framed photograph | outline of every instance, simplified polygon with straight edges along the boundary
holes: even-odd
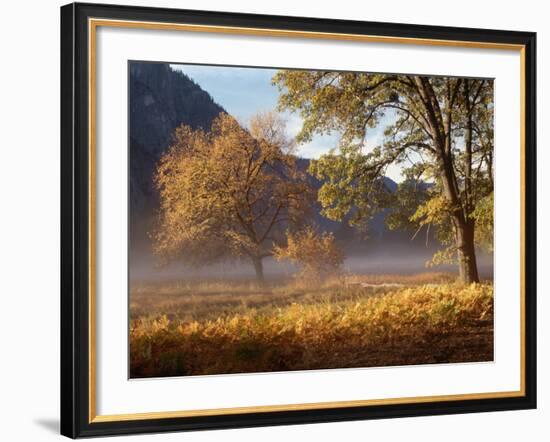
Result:
[[[73,437],[291,424],[536,408],[536,246],[535,33],[105,5],[72,4],[61,7],[61,433]]]

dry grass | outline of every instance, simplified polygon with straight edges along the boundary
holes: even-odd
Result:
[[[132,318],[136,319],[153,315],[167,315],[169,319],[177,318],[181,320],[197,320],[214,319],[221,316],[245,312],[250,309],[260,310],[286,306],[292,303],[311,304],[321,302],[335,302],[359,299],[388,292],[394,289],[393,285],[404,286],[414,286],[426,284],[435,284],[452,283],[456,277],[448,273],[427,272],[411,275],[357,275],[334,277],[321,284],[313,285],[307,281],[293,279],[272,281],[262,286],[250,281],[185,281],[165,283],[134,284],[131,289],[130,309]]]
[[[183,284],[161,287],[141,286],[132,290],[130,343],[131,376],[138,377],[209,374],[414,364],[425,363],[480,361],[493,360],[493,290],[490,284],[461,286],[451,283],[441,274],[399,277],[384,276],[357,278],[353,281],[335,280],[309,290],[289,284],[258,289],[254,284]],[[380,288],[360,286],[357,282],[382,284]],[[389,282],[409,285],[401,288],[383,286]]]
[[[355,275],[352,275],[346,278],[346,282],[351,283],[386,284],[416,285],[435,284],[448,284],[454,282],[456,276],[449,273],[441,272],[425,272],[421,273],[397,275],[393,274]]]

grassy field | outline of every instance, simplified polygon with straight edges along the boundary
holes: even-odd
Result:
[[[359,367],[457,362],[488,361],[493,360],[493,289],[491,283],[462,286],[454,284],[452,275],[437,273],[425,273],[407,276],[386,275],[358,276],[336,279],[314,287],[302,286],[294,281],[267,285],[261,288],[253,283],[233,282],[141,284],[132,286],[130,308],[130,363],[131,377],[152,377]]]

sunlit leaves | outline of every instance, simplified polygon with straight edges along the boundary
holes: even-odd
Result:
[[[235,119],[226,114],[222,114],[214,120],[210,131],[194,130],[187,126],[181,126],[175,131],[173,144],[160,160],[155,177],[155,184],[160,196],[160,210],[156,229],[152,234],[156,254],[166,260],[181,258],[188,263],[197,265],[220,260],[230,256],[240,256],[257,259],[270,255],[273,244],[284,238],[285,229],[302,219],[310,206],[311,192],[304,174],[297,169],[295,158],[292,154],[293,142],[287,138],[283,121],[273,113],[259,115],[252,119],[249,130],[242,128]]]
[[[287,232],[287,244],[284,246],[275,246],[274,251],[274,256],[278,261],[288,260],[299,265],[301,269],[296,276],[302,279],[319,281],[335,274],[339,272],[344,261],[344,257],[343,253],[337,245],[333,233],[317,233],[313,228],[307,227],[306,229],[295,232]]]
[[[387,222],[391,228],[431,227],[446,248],[440,255],[446,257],[457,250],[458,244],[451,247],[452,240],[465,235],[455,235],[455,229],[471,228],[480,230],[475,236],[476,244],[489,247],[492,234],[492,219],[483,207],[490,207],[484,201],[493,191],[493,86],[492,80],[443,77],[424,77],[409,75],[314,71],[282,71],[277,72],[273,80],[281,92],[279,108],[301,113],[304,122],[298,141],[310,140],[315,133],[338,132],[341,136],[339,145],[332,152],[311,163],[310,172],[324,183],[317,196],[326,216],[334,220],[347,220],[350,224],[365,226],[375,213],[385,209],[389,214]],[[382,179],[390,165],[399,165],[407,185],[399,187],[396,194],[389,195]],[[369,129],[383,124],[384,139],[376,146],[369,145]],[[426,188],[414,183],[430,182],[429,196]]]
[[[475,220],[476,224],[476,229],[475,233],[476,237],[476,242],[484,246],[491,251],[493,250],[493,237],[494,215],[494,194],[492,193],[480,200],[472,214],[472,216]]]

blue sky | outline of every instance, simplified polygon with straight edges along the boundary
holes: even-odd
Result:
[[[274,110],[277,106],[278,90],[276,86],[272,85],[271,80],[277,70],[264,68],[251,68],[172,64],[171,68],[181,71],[191,78],[230,114],[244,124],[255,114],[262,111]],[[298,145],[298,155],[307,158],[317,158],[338,146],[338,133],[328,135],[316,135],[310,142]],[[290,136],[296,136],[302,125],[302,120],[299,114],[286,112],[282,114],[287,123],[287,131]],[[384,128],[383,124],[369,130],[367,141],[367,147],[373,147],[381,142]],[[387,171],[387,175],[395,181],[401,181],[400,168],[392,166]]]

